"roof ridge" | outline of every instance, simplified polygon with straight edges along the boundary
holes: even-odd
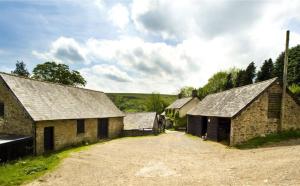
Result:
[[[275,77],[267,80],[266,80],[250,84],[241,86],[240,87],[236,87],[226,90],[220,92],[212,93],[206,96],[208,96],[218,94],[225,92],[230,91],[237,89],[238,89],[250,86],[256,85],[267,82],[268,81],[274,80],[271,82],[273,82],[279,78],[277,77]]]
[[[90,89],[85,88],[81,87],[72,86],[70,85],[66,85],[61,83],[57,83],[43,80],[35,79],[29,77],[19,76],[17,75],[4,72],[1,72],[0,70],[0,75],[2,74],[15,77],[28,80],[36,81],[38,82],[51,84],[60,86],[65,87],[74,88],[88,91],[92,91],[101,93],[105,93],[102,91],[101,91]]]
[[[125,114],[139,114],[152,113],[157,113],[155,112],[150,112],[145,111],[141,112],[125,112]]]

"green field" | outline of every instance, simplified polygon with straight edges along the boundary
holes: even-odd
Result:
[[[125,112],[142,112],[147,111],[146,103],[151,94],[130,93],[129,93],[107,93],[107,94],[110,98],[117,106],[119,109]],[[177,95],[171,95],[161,94],[160,96],[165,104],[168,105],[170,104],[177,99]]]

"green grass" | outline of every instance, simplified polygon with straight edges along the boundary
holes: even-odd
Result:
[[[91,146],[82,146],[80,147],[71,148],[61,151],[55,152],[51,154],[41,156],[29,157],[14,161],[4,164],[0,165],[0,186],[11,186],[20,185],[27,182],[34,180],[43,175],[48,171],[53,170],[59,164],[61,160],[69,156],[73,152],[77,152],[85,149]]]
[[[152,94],[129,93],[106,93],[119,109],[125,112],[142,112],[147,111],[146,104],[146,102],[151,95]],[[177,99],[177,95],[172,95],[160,94],[161,97],[164,102],[168,105],[175,101]]]
[[[287,131],[283,131],[283,132],[266,135],[265,137],[256,137],[252,139],[251,139],[244,143],[236,146],[237,148],[242,149],[250,149],[260,147],[267,144],[279,142],[291,139],[295,139],[300,138],[300,130],[291,130]]]

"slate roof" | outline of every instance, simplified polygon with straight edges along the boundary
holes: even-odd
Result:
[[[167,109],[179,109],[185,105],[187,103],[193,99],[193,97],[186,97],[188,98],[183,98],[175,100],[172,104],[167,107]]]
[[[3,73],[0,73],[0,76],[4,81],[34,121],[50,120],[71,119],[97,118],[116,117],[124,116],[124,113],[120,111],[106,95],[102,92],[69,86],[34,80],[27,78],[19,77]]]
[[[141,112],[139,113],[127,113],[125,117],[124,118],[124,130],[137,130],[148,129],[152,129],[156,118],[156,113],[154,112]]]
[[[221,117],[229,117],[229,118],[233,117],[254,100],[265,90],[277,80],[277,78],[272,78],[272,79],[253,84],[235,88],[225,91],[219,93],[211,94],[207,96],[200,102],[199,102],[197,106],[190,110],[187,114],[190,115],[212,116]]]

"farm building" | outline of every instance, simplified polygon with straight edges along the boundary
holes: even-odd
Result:
[[[3,73],[0,73],[0,133],[33,138],[33,149],[35,154],[41,154],[48,151],[57,150],[70,145],[84,142],[92,142],[96,141],[100,138],[113,138],[119,136],[123,129],[123,121],[124,113],[119,110],[103,92],[45,82],[15,76]]]
[[[173,124],[175,127],[176,123],[172,123],[171,119],[169,118],[174,118],[176,117],[181,118],[182,122],[183,121],[185,122],[178,124],[178,123],[176,124],[180,126],[178,127],[185,127],[186,123],[186,118],[185,118],[188,111],[195,107],[199,102],[200,100],[196,97],[188,97],[184,98],[181,98],[176,100],[170,105],[166,108],[164,113],[165,117],[165,121],[167,128],[168,126]]]
[[[145,135],[156,134],[160,133],[163,129],[161,128],[164,126],[159,125],[157,114],[154,112],[142,112],[138,113],[127,113],[124,119],[124,128],[123,135],[126,136],[140,136]]]
[[[282,88],[279,81],[275,78],[269,80],[241,87],[235,88],[206,96],[197,106],[188,112],[188,127],[187,132],[194,135],[201,136],[207,135],[207,139],[218,141],[225,141],[230,145],[236,145],[255,137],[271,133],[274,133],[280,130],[296,129],[300,129],[300,107],[298,102],[289,91],[286,95],[284,104],[285,110],[284,121],[281,127],[280,121],[281,105]]]

